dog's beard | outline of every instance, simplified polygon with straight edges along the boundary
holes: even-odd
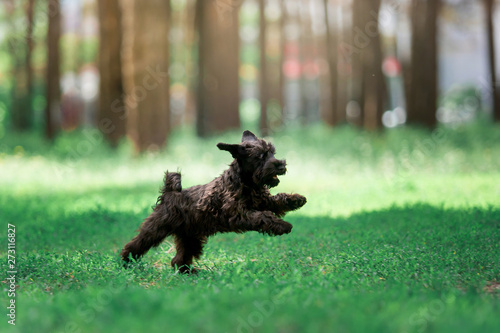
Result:
[[[268,170],[264,169],[262,174],[258,177],[260,180],[258,183],[269,188],[276,187],[280,182],[278,176],[281,175],[285,174],[286,170],[281,172],[277,172],[276,170]]]
[[[275,175],[270,178],[270,179],[265,181],[264,185],[270,188],[277,186],[280,182],[280,181],[277,175]]]
[[[269,188],[276,187],[280,182],[278,176],[284,175],[286,172],[286,162],[279,163],[275,160],[268,161],[261,167],[253,172],[252,179],[253,183],[259,187],[264,187]]]

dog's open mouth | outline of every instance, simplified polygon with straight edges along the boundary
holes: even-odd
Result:
[[[268,187],[273,187],[277,186],[280,182],[278,176],[282,175],[286,173],[286,171],[281,171],[274,174],[268,178],[267,177],[266,185],[270,186]]]
[[[262,180],[262,184],[266,185],[269,188],[277,186],[280,183],[279,176],[286,174],[286,167],[282,166],[282,167],[275,168],[274,170],[269,170],[270,172],[264,176]]]

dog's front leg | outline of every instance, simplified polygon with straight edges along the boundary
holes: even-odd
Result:
[[[280,193],[276,195],[269,197],[267,204],[268,209],[279,216],[283,216],[286,212],[291,211],[298,209],[303,206],[304,206],[307,201],[305,197],[301,195],[297,194],[292,194]]]
[[[279,235],[286,234],[290,233],[293,227],[291,224],[277,217],[270,211],[252,211],[242,215],[240,215],[231,219],[230,222],[236,232],[249,231],[256,231],[267,234],[272,235]]]

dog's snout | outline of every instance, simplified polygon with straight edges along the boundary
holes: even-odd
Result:
[[[285,172],[286,170],[286,161],[284,160],[277,160],[273,163],[275,167],[279,172]]]
[[[284,160],[279,160],[273,157],[268,161],[270,162],[276,167],[280,166],[281,165],[285,165]]]

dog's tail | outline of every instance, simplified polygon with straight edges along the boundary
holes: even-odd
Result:
[[[164,183],[161,189],[161,193],[159,197],[157,199],[156,205],[161,204],[164,202],[165,195],[170,192],[181,192],[182,190],[181,179],[181,174],[178,172],[170,172],[166,171],[164,179]]]
[[[168,172],[168,170],[165,174],[164,180],[164,184],[161,191],[162,194],[173,191],[180,192],[182,191],[181,178],[181,174],[178,172]]]

